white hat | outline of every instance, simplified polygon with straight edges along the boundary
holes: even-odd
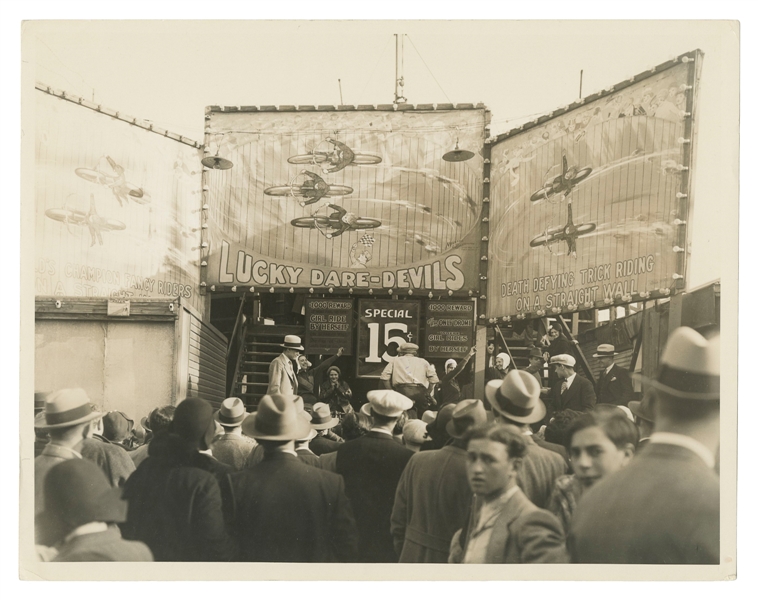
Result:
[[[457,367],[457,362],[455,359],[451,358],[450,358],[448,359],[447,359],[444,366],[445,366],[445,369],[447,369],[449,365],[452,365],[454,369]]]
[[[405,443],[410,445],[419,446],[428,439],[427,428],[427,424],[419,419],[411,419],[404,425],[402,434]]]
[[[550,358],[550,364],[558,364],[570,367],[574,367],[576,363],[576,359],[572,356],[568,354],[559,354]]]
[[[401,354],[416,352],[419,350],[419,346],[413,343],[407,342],[403,342],[398,348],[398,353]]]
[[[286,349],[291,349],[303,351],[304,347],[302,346],[302,342],[300,337],[295,335],[286,335],[284,339],[284,343],[280,346]]]
[[[378,414],[388,417],[395,417],[399,416],[405,411],[413,407],[413,401],[407,397],[393,390],[373,390],[368,392],[366,396],[370,404],[371,409]]]
[[[503,352],[504,353],[499,353],[496,357],[496,359],[499,358],[503,360],[503,368],[507,368],[510,364],[511,360],[509,355],[508,354]]]
[[[597,348],[597,352],[591,356],[595,358],[602,357],[611,357],[616,355],[615,346],[611,344],[600,344]]]
[[[424,422],[428,424],[434,422],[437,416],[437,411],[428,410],[423,413],[421,418]]]
[[[91,401],[86,392],[80,388],[58,390],[47,395],[45,399],[44,411],[36,415],[34,426],[39,429],[59,429],[89,422],[102,417],[104,413],[95,411]]]
[[[526,371],[520,370],[511,370],[503,380],[494,380],[487,382],[485,389],[485,396],[489,401],[493,411],[513,421],[526,424],[538,422],[546,415],[546,406],[540,398],[541,386],[535,377]]]

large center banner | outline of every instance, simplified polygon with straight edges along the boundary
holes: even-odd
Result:
[[[206,142],[212,153],[233,163],[230,169],[208,171],[206,181],[210,239],[206,281],[218,290],[234,286],[286,288],[383,289],[453,292],[475,286],[482,192],[483,147],[486,111],[472,105],[444,110],[431,106],[405,110],[380,109],[326,110],[303,107],[244,107],[212,108],[207,116]],[[456,147],[469,153],[453,152]]]
[[[202,311],[203,299],[199,292],[201,231],[201,150],[38,90],[35,95],[36,104],[35,151],[35,293],[39,295],[134,298],[151,297],[180,297]]]
[[[555,117],[541,120],[520,132],[501,135],[491,148],[491,226],[487,317],[534,316],[594,307],[607,302],[640,300],[652,293],[667,296],[684,278],[685,235],[690,154],[694,141],[691,126],[696,85],[695,60],[686,58],[663,70],[646,74],[615,92],[611,89]]]

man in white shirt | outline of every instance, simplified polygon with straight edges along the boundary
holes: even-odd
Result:
[[[512,425],[487,425],[474,428],[468,436],[467,457],[467,474],[470,487],[475,495],[467,524],[452,539],[449,562],[474,564],[511,563],[556,563],[567,562],[562,527],[556,518],[547,511],[538,508],[525,496],[516,483],[520,463],[527,451],[527,446],[520,431]]]
[[[584,494],[573,516],[569,544],[573,562],[657,564],[718,564],[721,558],[719,545],[720,491],[714,456],[719,445],[720,365],[720,344],[718,338],[707,340],[693,329],[683,326],[672,333],[662,355],[660,368],[656,379],[647,382],[655,389],[654,430],[647,446],[625,469],[605,478]]]
[[[435,367],[425,360],[417,356],[418,345],[406,342],[398,348],[398,356],[387,365],[380,376],[385,388],[392,389],[414,401],[415,414],[410,414],[411,419],[419,416],[431,406],[435,406],[436,402],[431,395],[431,386],[439,382]]]

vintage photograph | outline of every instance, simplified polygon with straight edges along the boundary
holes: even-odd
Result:
[[[22,283],[30,331],[22,330],[20,559],[22,579],[304,579],[501,580],[640,579],[725,580],[736,574],[737,266],[740,24],[735,21],[47,21],[26,21],[22,27]]]

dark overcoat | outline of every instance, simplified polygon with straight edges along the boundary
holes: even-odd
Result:
[[[393,540],[390,531],[390,519],[394,502],[396,489],[404,468],[414,453],[394,440],[391,435],[374,431],[370,431],[365,435],[340,445],[337,451],[336,471],[344,477],[346,493],[351,502],[358,528],[359,540],[358,562],[397,562],[398,558],[394,551]]]
[[[610,404],[627,406],[630,400],[634,400],[634,391],[630,375],[626,369],[614,364],[607,374],[604,369],[598,379],[596,385],[596,395],[598,403]]]
[[[464,525],[472,497],[466,474],[466,451],[459,446],[447,445],[441,449],[414,454],[404,470],[397,488],[391,519],[391,529],[399,562],[422,563],[446,563],[453,534]]]
[[[590,381],[577,373],[571,385],[565,393],[561,394],[561,388],[562,380],[555,383],[550,391],[549,404],[548,409],[551,414],[568,409],[584,412],[592,410],[596,403],[596,398],[594,389]]]
[[[626,468],[603,479],[584,493],[573,516],[568,543],[573,562],[586,563],[686,564],[719,564],[719,480],[716,474],[702,459],[689,449],[669,444],[651,443]]]
[[[341,476],[306,464],[297,457],[285,452],[266,455],[259,464],[231,476],[235,502],[234,530],[241,552],[241,560],[257,562],[352,562],[355,558],[357,547],[357,532],[354,518]]]

